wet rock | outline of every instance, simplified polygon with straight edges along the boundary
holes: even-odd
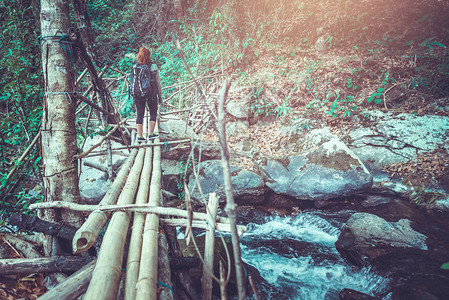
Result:
[[[369,195],[366,199],[361,202],[361,205],[364,207],[374,207],[389,203],[392,201],[390,197],[381,196],[377,195]]]
[[[434,202],[427,205],[427,209],[429,210],[440,211],[444,211],[449,212],[449,198],[445,199],[441,199],[434,201]]]
[[[199,157],[201,152],[201,160],[208,160],[221,159],[221,149],[220,145],[216,142],[209,142],[203,141],[199,144],[194,147],[194,153],[195,157]],[[191,143],[185,143],[174,146],[162,147],[161,158],[182,161],[186,161],[190,154],[192,149]]]
[[[435,294],[439,294],[438,290],[426,290],[427,288],[423,285],[423,281],[417,285],[403,284],[395,288],[394,289],[391,295],[391,300],[436,300],[447,299],[448,294],[438,296]]]
[[[329,140],[323,142],[323,138],[326,139],[330,137],[314,135],[319,140],[313,139],[321,145],[313,147],[314,143],[309,141],[304,143],[301,147],[311,148],[309,151],[283,159],[269,160],[264,168],[268,178],[266,185],[276,193],[286,195],[304,200],[325,200],[338,197],[350,195],[354,193],[366,190],[371,187],[373,180],[371,175],[360,160],[345,144],[335,137],[331,135]]]
[[[262,224],[266,222],[266,218],[272,214],[270,213],[254,207],[252,206],[238,205],[236,209],[236,214],[237,220],[239,224],[247,224],[249,223]],[[227,215],[222,215],[225,216]]]
[[[162,171],[162,181],[164,190],[176,195],[180,192],[178,185],[181,182],[180,177],[180,173],[182,170],[182,164],[176,160],[164,159],[161,161]]]
[[[354,213],[345,225],[335,245],[342,257],[351,263],[361,266],[367,265],[374,259],[393,251],[398,248],[402,249],[407,248],[411,248],[424,251],[428,249],[426,242],[426,236],[412,229],[409,220],[402,219],[397,222],[389,222],[375,215],[367,213]]]
[[[278,209],[287,208],[291,208],[297,206],[298,206],[298,202],[296,199],[289,196],[277,194],[271,191],[270,191],[265,195],[266,199],[265,204],[268,206],[273,207]]]
[[[344,288],[346,289],[341,290],[339,294],[339,300],[374,300],[379,299],[379,298],[368,295],[364,293],[360,292],[350,289]]]
[[[262,202],[264,198],[263,197],[266,189],[262,177],[255,173],[236,166],[230,165],[232,187],[236,202],[242,204],[256,204]],[[207,198],[210,193],[215,192],[224,200],[224,181],[221,161],[217,160],[210,160],[199,163],[198,168],[198,179],[195,179],[193,174],[190,176],[188,185],[190,192],[192,198],[199,200],[201,199],[201,194],[197,186],[197,180],[201,187],[203,195]]]

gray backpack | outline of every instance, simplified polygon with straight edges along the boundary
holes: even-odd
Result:
[[[130,94],[134,97],[141,98],[145,98],[150,96],[154,93],[155,89],[154,76],[151,71],[150,66],[146,65],[142,65],[136,64],[133,68],[130,75],[130,86],[129,90]]]

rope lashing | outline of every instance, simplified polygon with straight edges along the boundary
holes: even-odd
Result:
[[[158,284],[168,288],[170,289],[174,297],[175,294],[173,288],[170,286],[161,282],[157,281]]]
[[[74,64],[73,56],[71,46],[72,45],[76,44],[74,43],[73,43],[68,35],[48,35],[50,36],[45,36],[39,37],[39,44],[42,49],[42,43],[45,42],[53,41],[57,41],[65,53],[69,53],[71,60],[73,66]]]

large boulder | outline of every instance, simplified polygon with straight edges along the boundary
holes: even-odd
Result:
[[[437,149],[444,149],[449,155],[449,144],[447,141],[449,134],[449,117],[432,115],[420,116],[416,116],[412,114],[406,114],[394,115],[390,113],[383,113],[379,111],[366,111],[365,118],[370,118],[369,127],[365,127],[363,120],[357,123],[359,127],[349,133],[348,140],[348,146],[369,168],[376,169],[380,169],[384,166],[394,163],[401,162],[406,162],[410,160],[416,160],[417,156],[426,152],[431,152]]]
[[[410,220],[402,219],[397,222],[389,222],[382,218],[373,214],[367,213],[354,213],[346,223],[335,245],[342,257],[349,262],[356,265],[363,266],[367,265],[377,258],[394,252],[398,249],[403,252],[406,248],[421,251],[425,251],[429,248],[426,243],[426,236],[412,229]]]
[[[251,94],[248,94],[244,96],[245,97],[229,100],[226,104],[226,112],[238,119],[242,119],[247,120],[249,116],[249,110],[250,106],[249,103],[251,99]]]
[[[207,198],[210,193],[215,192],[219,195],[221,199],[224,199],[224,182],[222,164],[220,160],[210,160],[206,161],[200,162],[198,166],[198,178],[196,179],[194,175],[190,175],[189,181],[188,185],[191,197],[198,200],[201,200],[201,195],[196,183],[200,185],[204,196]],[[230,165],[232,187],[235,199],[238,203],[247,204],[254,204],[262,202],[264,199],[265,187],[262,177],[255,173],[236,166]]]
[[[181,191],[182,187],[178,185],[181,183],[181,172],[183,172],[183,163],[179,161],[175,160],[168,159],[164,159],[161,161],[162,171],[162,175],[163,189],[171,194],[176,195]]]
[[[81,201],[86,204],[98,204],[107,192],[115,178],[109,178],[107,173],[91,166],[91,165],[95,165],[102,169],[106,170],[108,166],[107,154],[93,157],[88,157],[83,160],[83,165],[81,169],[81,173],[79,179],[79,185]],[[113,166],[112,167],[113,173],[117,174],[126,159],[125,157],[128,155],[127,150],[121,151],[114,151],[112,157]],[[103,137],[99,135],[92,137],[88,137],[82,150],[85,151],[94,145],[100,142]],[[105,154],[107,149],[105,142],[96,150],[103,150]],[[111,140],[112,147],[121,147],[122,145]]]
[[[302,143],[301,148],[309,148],[310,150],[297,155],[291,156],[285,159],[269,160],[264,168],[265,172],[268,177],[266,185],[276,193],[286,195],[304,200],[324,200],[349,195],[370,188],[373,180],[371,175],[357,156],[342,142],[334,136],[327,133],[326,135],[316,134],[312,134],[312,142],[306,138]]]
[[[193,130],[190,126],[186,126],[186,121],[179,119],[166,119],[168,120],[161,121],[159,129],[161,134],[160,135],[162,140],[173,140],[190,139],[197,140],[198,138],[197,134]]]

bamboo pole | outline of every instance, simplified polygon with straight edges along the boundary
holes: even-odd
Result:
[[[158,259],[158,246],[159,224],[159,216],[156,214],[147,214],[145,221],[145,225],[143,237],[142,250],[138,280],[136,287],[136,299],[157,300]],[[149,204],[153,206],[159,206],[160,204],[161,170],[161,150],[159,145],[154,148],[153,167],[149,196]],[[159,142],[159,137],[154,141]]]
[[[159,300],[174,300],[174,294],[172,289],[172,285],[170,263],[168,251],[168,244],[167,237],[164,231],[162,229],[159,234],[158,253],[158,281],[164,284],[160,287]]]
[[[86,133],[89,131],[87,131],[89,124],[90,123],[93,109],[94,108],[90,107],[87,118],[86,117],[86,122],[84,126],[84,132]],[[83,149],[87,140],[87,136],[86,138],[84,138],[83,142],[80,148],[81,149]]]
[[[85,68],[80,76],[76,79],[75,84],[75,86],[77,86],[84,76],[87,74],[88,70],[89,69]]]
[[[88,88],[83,94],[83,96],[87,96],[87,94],[91,92],[94,86],[92,85],[94,84],[90,84]],[[89,105],[85,104],[84,106],[79,109],[75,112],[75,115],[77,115],[82,111]],[[102,70],[98,76],[101,78],[104,74],[108,66],[104,66]]]
[[[114,116],[114,113],[110,112],[109,112],[93,102],[93,101],[88,100],[87,98],[82,95],[77,93],[76,95],[75,93],[75,97],[80,100],[80,101],[85,103],[91,107],[94,108],[100,112],[101,112],[104,114]]]
[[[101,171],[105,173],[108,173],[108,171],[107,167],[103,166],[103,165],[96,162],[90,161],[84,161],[83,164],[84,166],[88,166],[89,167],[94,168]]]
[[[108,173],[108,178],[112,178],[113,176],[113,167],[112,148],[112,144],[110,139],[107,139],[106,141],[107,153],[106,158],[107,156],[107,171],[108,169],[107,175]],[[109,135],[108,138],[113,136],[111,135],[107,134]],[[119,125],[116,127],[119,128]]]
[[[131,149],[136,148],[144,148],[162,146],[169,145],[186,143],[190,143],[192,141],[189,139],[184,139],[182,140],[171,141],[163,142],[150,143],[144,144],[145,143],[138,145],[131,145],[127,147]],[[126,147],[120,147],[116,148],[111,149],[115,151],[118,150],[124,150],[128,148]]]
[[[130,213],[126,212],[117,211],[113,215],[102,242],[96,265],[92,275],[92,278],[84,298],[84,300],[107,300],[116,298],[121,275],[124,247],[130,219]],[[118,199],[118,204],[127,204],[133,202],[137,191],[144,158],[145,150],[143,149],[139,151],[127,181]]]
[[[75,299],[85,292],[89,283],[91,279],[92,273],[95,267],[96,259],[95,259],[73,274],[62,282],[39,297],[38,300],[52,300],[56,299],[61,300],[70,300]]]
[[[8,174],[7,177],[6,182],[9,182],[13,175],[17,169],[17,167],[29,153],[32,149],[38,140],[41,134],[40,130],[36,135],[31,143],[27,148],[16,162],[14,166]]]
[[[136,296],[136,285],[138,280],[140,257],[141,259],[142,234],[144,227],[145,215],[140,212],[136,212],[134,215],[132,230],[130,241],[126,268],[125,291],[124,300],[134,300]],[[143,171],[140,178],[139,189],[136,198],[136,205],[148,203],[148,195],[151,171],[152,171],[152,148],[147,148],[145,154]]]
[[[31,210],[38,209],[50,209],[59,208],[70,209],[70,210],[87,212],[92,211],[100,211],[109,212],[118,210],[122,211],[126,211],[142,213],[152,213],[157,214],[184,218],[188,218],[188,213],[186,210],[169,207],[156,207],[149,204],[141,204],[117,205],[88,205],[82,204],[70,203],[63,201],[57,201],[53,202],[49,202],[35,203],[30,205],[29,207]],[[207,213],[193,212],[193,219],[205,221],[209,219]],[[229,223],[229,219],[225,217],[217,216],[216,219],[221,223]]]
[[[209,194],[208,213],[208,229],[206,229],[205,245],[204,252],[203,272],[201,280],[202,284],[202,300],[208,300],[212,298],[212,280],[214,257],[215,226],[216,224],[215,218],[217,213],[218,207],[218,198],[215,193]]]
[[[95,242],[108,218],[109,214],[100,210],[94,210],[82,226],[75,234],[72,243],[73,252],[76,254],[87,251]],[[107,193],[103,198],[98,207],[105,205],[115,204],[121,191],[121,188],[124,183],[133,163],[134,159],[137,154],[137,150],[133,150],[130,154]]]
[[[106,140],[118,129],[119,129],[119,124],[116,125],[97,143],[92,146],[87,150],[80,154],[74,156],[73,159],[74,160],[83,158],[89,154],[91,152],[98,147],[102,145],[102,143]],[[127,149],[127,147],[124,147],[124,149]]]
[[[161,219],[160,221],[164,224],[171,226],[178,226],[185,227],[189,224],[187,219]],[[226,232],[232,232],[232,228],[230,224],[216,223],[216,230]],[[193,220],[191,224],[191,226],[196,228],[207,229],[209,225],[202,221]],[[246,226],[238,225],[237,226],[237,234],[241,236],[246,232]]]

